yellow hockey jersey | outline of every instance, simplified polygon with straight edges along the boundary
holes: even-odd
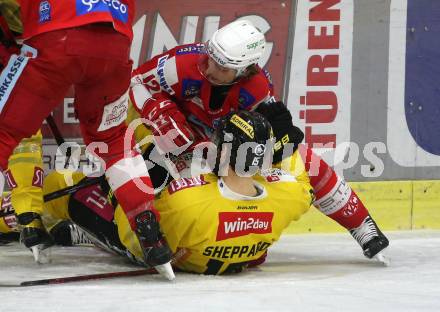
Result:
[[[20,17],[20,6],[17,0],[0,0],[0,13],[4,18],[7,23],[9,28],[13,31],[21,34],[23,30],[22,23]]]
[[[212,174],[204,175],[195,178],[174,180],[155,202],[155,208],[159,210],[161,216],[160,225],[173,252],[177,252],[181,256],[174,265],[185,271],[209,274],[219,274],[239,269],[240,265],[244,265],[248,262],[260,258],[273,243],[278,240],[283,231],[293,220],[297,220],[309,209],[312,199],[312,188],[308,182],[299,182],[291,175],[279,169],[272,169],[254,179],[255,186],[259,191],[259,195],[255,197],[242,196],[231,191],[222,180]]]

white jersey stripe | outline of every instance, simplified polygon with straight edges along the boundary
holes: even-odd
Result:
[[[22,55],[12,55],[7,65],[3,70],[0,76],[0,113],[1,113],[12,91],[15,86],[27,63],[29,58]]]

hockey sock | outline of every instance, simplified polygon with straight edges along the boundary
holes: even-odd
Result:
[[[136,231],[136,216],[146,210],[152,210],[159,220],[159,214],[153,207],[154,192],[147,168],[141,155],[137,155],[133,157],[127,157],[120,160],[113,164],[107,169],[106,174],[109,184],[114,192],[118,201],[125,213],[132,229]]]
[[[359,227],[369,214],[368,211],[356,194],[344,179],[338,176],[332,168],[309,148],[303,149],[301,147],[300,152],[305,164],[305,168],[309,175],[311,186],[313,187],[316,197],[313,205],[318,208],[321,212],[337,222],[348,230]]]

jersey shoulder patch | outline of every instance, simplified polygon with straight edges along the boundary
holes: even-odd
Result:
[[[270,98],[271,92],[270,84],[264,74],[260,70],[260,72],[243,82],[240,87],[239,94],[239,108],[241,109],[250,110],[262,102]]]
[[[175,193],[186,189],[191,188],[202,186],[211,183],[207,181],[205,181],[204,175],[201,175],[201,176],[189,178],[183,178],[171,181],[169,185],[168,186],[168,193],[171,195]]]
[[[264,179],[265,181],[270,183],[277,182],[296,182],[297,180],[295,177],[288,172],[284,170],[276,168],[269,168],[271,169],[262,170],[260,174]]]
[[[203,49],[204,45],[200,43],[195,43],[197,44],[190,44],[181,46],[176,48],[176,52],[175,53],[176,55],[193,54],[199,54],[203,53]]]

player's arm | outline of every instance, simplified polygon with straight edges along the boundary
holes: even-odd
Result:
[[[174,152],[177,150],[184,149],[192,144],[193,140],[193,135],[184,115],[179,109],[171,94],[162,88],[156,78],[157,66],[159,55],[141,66],[133,72],[129,94],[133,106],[151,129],[155,137],[155,141],[160,150],[164,153]]]
[[[287,108],[284,103],[280,101],[274,102],[273,101],[260,104],[256,110],[259,113],[265,116],[271,124],[276,142],[274,146],[273,164],[277,163],[290,156],[297,150],[299,142],[300,144],[304,137],[304,133],[297,127],[293,125],[292,117],[290,112]],[[286,147],[290,148],[287,153],[284,152]]]
[[[187,148],[193,143],[194,137],[190,127],[187,122],[185,117],[182,112],[178,109],[176,103],[160,93],[156,93],[154,96],[144,97],[142,105],[134,104],[143,120],[150,129],[155,137],[155,142],[162,153],[173,153],[178,150]],[[131,101],[135,100],[131,95]],[[136,90],[132,92],[132,94],[136,93]]]

